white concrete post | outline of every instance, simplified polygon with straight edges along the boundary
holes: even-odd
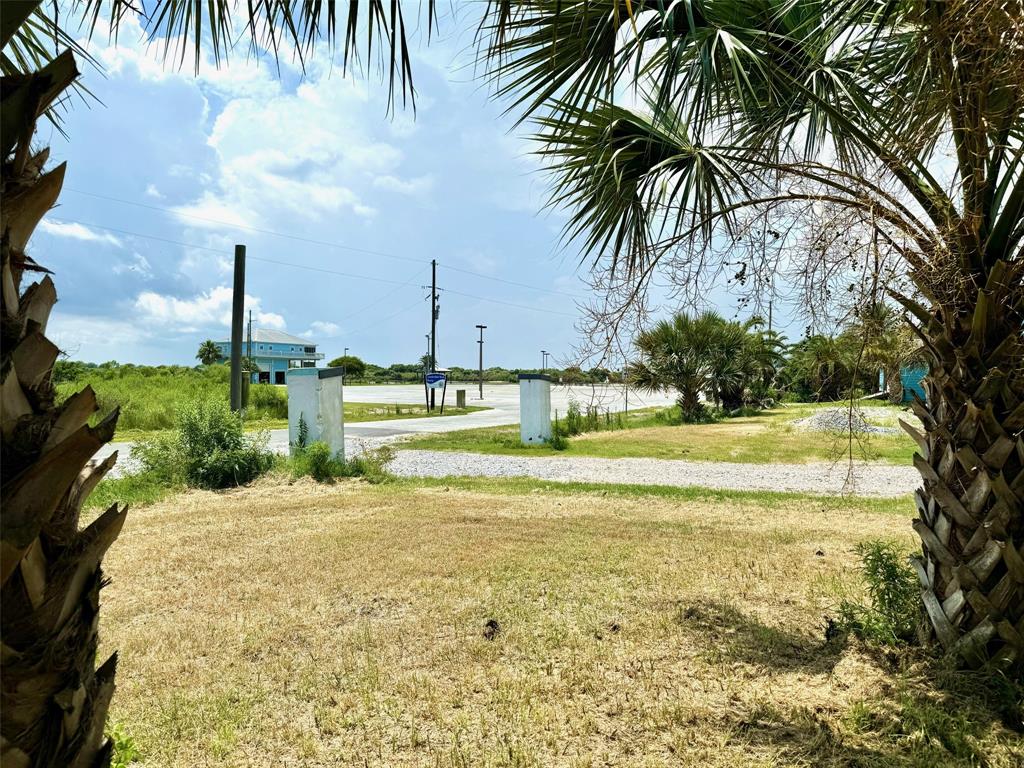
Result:
[[[289,439],[290,449],[293,454],[299,439],[299,428],[300,418],[305,422],[307,430],[306,445],[316,441],[326,442],[332,454],[344,459],[344,429],[342,368],[291,368],[287,372]]]
[[[549,442],[552,435],[550,387],[550,378],[542,374],[519,374],[520,398],[520,426],[521,440],[524,445]]]

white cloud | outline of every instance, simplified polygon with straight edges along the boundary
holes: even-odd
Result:
[[[222,61],[220,67],[215,66],[212,55],[204,50],[197,75],[191,50],[187,50],[184,59],[180,57],[182,41],[180,37],[151,44],[134,14],[126,13],[120,23],[117,44],[103,45],[83,39],[79,41],[100,63],[108,76],[120,75],[133,71],[142,81],[159,82],[174,80],[198,83],[202,88],[225,98],[268,98],[282,91],[276,70],[264,60],[236,54],[231,56],[228,64]],[[165,41],[169,49],[167,56],[163,55]],[[288,69],[287,61],[283,59],[282,69]]]
[[[232,205],[223,199],[209,192],[205,192],[196,202],[185,205],[176,206],[171,209],[183,218],[190,225],[199,227],[210,226],[216,227],[222,225],[247,227],[257,219],[254,212],[245,209],[236,204]]]
[[[261,327],[278,330],[284,330],[286,326],[285,318],[281,315],[276,313],[257,311],[254,310],[254,318],[257,325]]]
[[[375,178],[373,182],[374,186],[379,188],[398,192],[404,194],[412,195],[430,191],[433,187],[434,183],[433,177],[429,175],[408,179],[403,179],[390,175],[383,175]]]
[[[397,146],[380,138],[381,132],[367,114],[381,105],[370,98],[364,86],[331,74],[321,61],[310,65],[307,79],[292,92],[230,99],[215,119],[207,142],[219,158],[215,177],[195,200],[174,210],[181,214],[237,226],[286,226],[275,222],[314,221],[336,218],[340,213],[372,218],[378,210],[364,196],[364,191],[376,188],[411,194],[428,191],[434,183],[430,175],[404,179],[398,172],[405,156]],[[386,120],[381,107],[380,122]]]
[[[111,271],[115,274],[133,273],[147,279],[153,277],[153,270],[147,258],[138,252],[134,252],[131,260],[126,262],[120,262],[111,267]]]
[[[39,224],[40,230],[54,236],[74,239],[91,242],[99,242],[121,247],[122,241],[110,233],[99,233],[84,225],[76,223],[55,221],[44,219]]]
[[[305,338],[323,337],[334,338],[341,332],[341,326],[333,322],[314,320],[310,325],[310,329],[302,334]]]
[[[191,332],[214,326],[230,327],[232,304],[232,289],[225,285],[216,287],[191,298],[180,298],[151,291],[142,292],[135,299],[134,308],[140,321],[147,324],[158,325],[167,330],[178,332]],[[244,311],[246,316],[251,309],[256,324],[261,327],[282,330],[287,326],[284,317],[277,313],[265,311],[260,307],[261,299],[246,294]]]
[[[148,333],[132,322],[105,317],[62,313],[56,308],[47,326],[47,336],[64,352],[75,359],[81,359],[85,351],[87,357],[94,360],[123,358],[127,349],[133,348],[148,337]]]
[[[147,185],[145,192],[146,195],[155,199],[163,199],[164,196],[153,183]]]

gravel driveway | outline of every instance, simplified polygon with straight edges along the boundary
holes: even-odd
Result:
[[[830,495],[853,494],[865,496],[894,497],[911,493],[920,483],[920,474],[911,466],[857,463],[761,464],[702,462],[643,458],[527,457],[424,450],[399,450],[390,470],[398,475],[410,477],[480,476],[493,477],[526,477],[565,482],[619,483],[684,487],[695,486],[719,489],[804,492]]]

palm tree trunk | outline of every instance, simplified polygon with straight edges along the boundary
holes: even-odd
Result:
[[[892,403],[898,404],[903,402],[903,388],[901,374],[901,366],[897,365],[890,365],[885,373],[885,383],[887,392],[888,400]]]
[[[3,481],[0,490],[0,600],[2,604],[0,671],[0,763],[4,766],[96,766],[108,764],[111,746],[104,736],[105,718],[114,687],[115,654],[96,668],[99,591],[103,583],[100,560],[123,526],[125,510],[114,505],[83,529],[79,526],[80,510],[89,493],[114,463],[116,455],[98,464],[90,460],[100,446],[112,437],[118,414],[114,412],[93,429],[86,423],[97,408],[95,395],[88,387],[57,407],[51,374],[59,350],[44,334],[57,291],[48,275],[22,289],[24,274],[48,272],[25,254],[26,244],[41,218],[57,200],[63,182],[64,164],[43,173],[49,150],[30,151],[36,121],[78,75],[74,60],[68,51],[34,74],[2,77],[2,126],[3,163],[0,178],[2,242],[2,284],[0,376]],[[32,11],[33,3],[10,3],[4,10],[3,45],[20,22],[10,16]]]
[[[921,449],[914,459],[924,483],[915,493],[918,517],[913,523],[922,543],[922,553],[914,562],[922,587],[922,596],[932,633],[947,650],[974,667],[990,662],[1005,669],[1024,665],[1024,391],[1024,344],[1020,321],[1024,306],[1023,266],[1019,261],[1012,266],[998,261],[969,307],[937,308],[930,316],[918,310],[919,333],[931,358],[931,370],[925,381],[928,402],[915,401],[914,410],[923,423],[924,432],[903,424]]]
[[[679,388],[680,394],[678,401],[681,412],[682,422],[687,423],[697,421],[701,415],[703,410],[698,391],[688,388]]]

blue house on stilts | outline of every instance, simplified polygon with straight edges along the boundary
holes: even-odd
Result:
[[[265,329],[254,329],[252,333],[251,346],[251,357],[258,370],[251,372],[251,383],[260,383],[285,384],[286,371],[290,368],[316,367],[318,361],[323,359],[324,354],[317,351],[316,344],[306,339],[288,334],[282,331]],[[230,360],[231,341],[218,341],[216,343],[221,352],[221,363]],[[246,356],[248,347],[247,341],[243,341],[242,356]]]

